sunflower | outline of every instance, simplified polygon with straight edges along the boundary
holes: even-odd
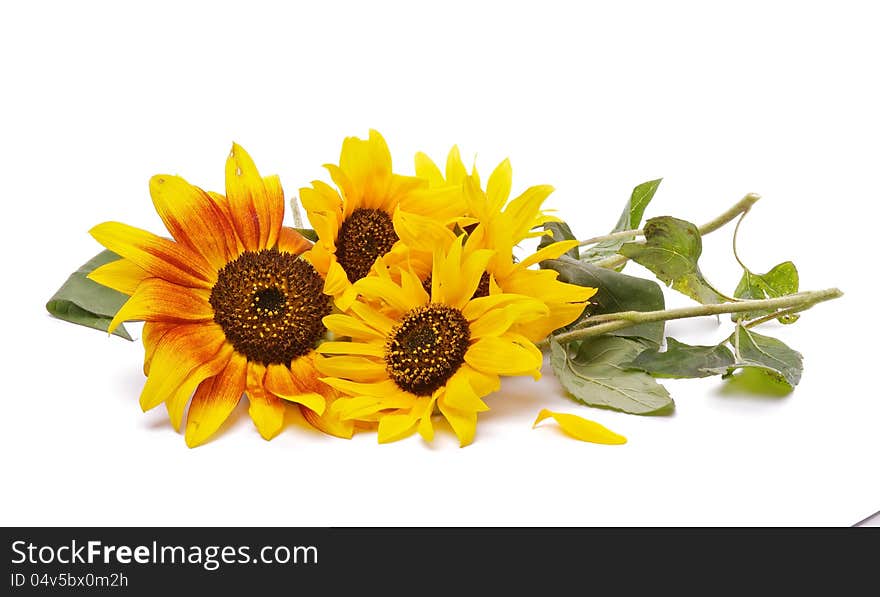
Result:
[[[512,185],[512,169],[508,159],[500,163],[489,177],[485,192],[481,187],[479,175],[475,167],[468,175],[457,148],[453,147],[447,159],[445,179],[437,166],[423,152],[416,155],[416,172],[434,187],[456,184],[461,189],[467,208],[467,216],[459,221],[469,231],[465,252],[489,248],[496,251],[488,263],[476,296],[483,296],[497,292],[527,295],[539,299],[548,306],[547,314],[530,321],[519,321],[514,328],[531,340],[539,341],[555,330],[569,324],[580,316],[596,289],[564,283],[557,280],[558,273],[551,270],[530,269],[544,260],[556,258],[578,245],[578,241],[563,241],[552,243],[518,261],[514,258],[513,249],[526,239],[543,236],[546,232],[535,230],[545,223],[558,220],[540,208],[554,189],[549,185],[532,186],[515,198],[508,201]],[[424,239],[417,239],[410,248],[410,254],[397,259],[420,264],[432,247]]]
[[[530,340],[510,330],[516,320],[546,313],[546,305],[534,298],[505,293],[473,298],[493,251],[483,250],[464,253],[462,235],[446,250],[438,249],[434,256],[430,292],[426,291],[416,273],[406,270],[399,272],[399,283],[390,275],[367,276],[356,283],[358,298],[352,303],[349,314],[333,314],[324,318],[325,325],[337,335],[351,337],[351,342],[324,342],[317,350],[328,357],[315,360],[324,382],[349,396],[335,400],[329,409],[342,420],[378,421],[378,438],[381,443],[399,440],[417,430],[427,442],[433,438],[432,415],[436,406],[448,421],[463,447],[474,439],[478,412],[489,409],[482,398],[500,388],[500,375],[530,375],[538,380],[543,356]]]
[[[331,312],[330,298],[322,292],[324,280],[309,260],[310,243],[294,230],[283,226],[284,198],[278,176],[261,177],[252,159],[241,147],[234,143],[226,164],[226,196],[206,192],[177,176],[159,175],[150,179],[150,192],[155,208],[174,240],[117,222],[105,222],[89,231],[97,241],[123,258],[94,270],[91,279],[131,296],[111,321],[110,332],[123,321],[145,321],[143,332],[146,381],[139,400],[144,411],[165,403],[173,426],[179,431],[187,404],[185,439],[190,448],[203,443],[218,430],[246,392],[249,402],[249,413],[261,436],[271,440],[282,428],[286,401],[300,404],[317,416],[323,413],[330,389],[319,381],[314,365],[316,345],[326,331],[321,319]]]
[[[447,236],[450,226],[464,213],[464,198],[456,185],[441,185],[430,188],[424,179],[393,174],[390,154],[384,138],[372,129],[367,140],[351,137],[344,140],[338,165],[325,165],[337,189],[321,181],[313,181],[311,188],[300,188],[300,200],[318,237],[311,259],[315,267],[326,279],[324,291],[335,298],[338,307],[345,311],[355,298],[353,284],[369,273],[377,258],[386,254],[402,241],[407,244],[418,239],[430,239]]]

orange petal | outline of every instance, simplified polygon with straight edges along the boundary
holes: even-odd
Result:
[[[182,245],[140,229],[117,222],[106,222],[96,226],[90,230],[90,234],[101,244],[145,270],[153,277],[161,278],[180,285],[198,288],[211,288],[216,277],[216,271],[199,255]]]
[[[304,406],[300,405],[300,410],[307,422],[324,433],[345,439],[350,439],[353,435],[355,426],[354,421],[344,421],[335,414],[328,410],[323,415],[319,415],[312,410]]]
[[[277,397],[304,405],[310,408],[320,415],[325,411],[325,399],[318,393],[309,391],[296,382],[290,369],[281,364],[272,364],[267,367],[264,384],[266,389]]]
[[[183,287],[158,278],[147,278],[137,288],[134,294],[126,301],[113,318],[108,329],[110,333],[120,324],[125,321],[160,321],[183,322],[208,321],[213,320],[214,312],[209,302],[210,294],[208,290]]]
[[[215,192],[208,191],[207,193],[209,196],[224,215],[227,222],[229,222],[231,232],[233,237],[232,242],[235,248],[235,255],[239,255],[244,249],[244,245],[237,233],[233,224],[234,219],[232,209],[226,196]]]
[[[278,240],[282,227],[285,205],[284,192],[278,175],[271,175],[263,178],[263,183],[266,195],[265,195],[268,206],[269,219],[267,243],[267,247],[275,246]]]
[[[151,409],[168,399],[194,369],[213,360],[226,342],[225,336],[219,326],[212,323],[178,324],[168,330],[157,344],[149,364],[150,374],[141,393],[140,404],[144,411]]]
[[[226,367],[233,353],[233,348],[230,344],[224,343],[217,354],[210,361],[201,364],[187,374],[183,381],[165,402],[171,423],[176,431],[180,431],[186,406],[192,396],[194,391],[204,380],[217,375]]]
[[[280,230],[284,206],[283,194],[279,196],[281,191],[280,184],[271,183],[269,190],[251,158],[243,148],[234,143],[226,164],[226,194],[232,217],[232,223],[246,250],[255,251],[276,245]]]
[[[202,256],[216,269],[220,269],[236,255],[236,242],[231,224],[215,201],[204,191],[190,184],[180,177],[167,175],[152,176],[150,183],[150,193],[156,210],[168,230],[176,240]]]
[[[149,375],[150,362],[151,362],[153,355],[161,340],[165,335],[169,331],[178,325],[174,323],[164,322],[146,322],[143,327],[142,334],[142,341],[145,349],[144,364],[144,372],[145,376]]]
[[[279,251],[300,255],[311,247],[312,243],[301,234],[294,229],[289,227],[282,227],[278,239],[277,247]]]
[[[202,444],[215,433],[236,407],[246,387],[247,362],[245,357],[237,353],[233,353],[232,358],[220,374],[201,383],[196,391],[188,412],[185,439],[188,447],[195,447]]]

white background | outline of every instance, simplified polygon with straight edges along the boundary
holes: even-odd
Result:
[[[868,2],[633,3],[516,2],[356,3],[191,3],[154,1],[138,7],[112,2],[6,3],[0,25],[0,156],[4,218],[2,284],[3,405],[0,414],[0,525],[850,525],[880,509],[880,403],[876,392],[878,164],[877,18]],[[543,381],[511,380],[490,401],[474,445],[461,450],[445,425],[432,446],[415,437],[386,447],[365,433],[348,442],[319,435],[293,416],[283,434],[267,444],[241,408],[213,443],[191,451],[169,425],[163,408],[140,413],[142,346],[49,318],[42,306],[71,271],[101,249],[86,232],[95,223],[116,219],[161,233],[146,185],[155,173],[179,174],[204,188],[223,191],[223,163],[233,139],[244,145],[265,174],[280,173],[288,196],[324,173],[321,164],[336,161],[343,136],[365,136],[371,127],[384,133],[401,173],[412,173],[412,153],[423,149],[440,162],[453,142],[487,174],[501,158],[512,158],[515,191],[544,182],[557,187],[550,201],[584,238],[610,230],[633,185],[665,177],[647,216],[670,214],[702,223],[751,191],[764,196],[741,229],[741,255],[758,272],[791,258],[800,269],[802,289],[839,286],[847,296],[816,308],[791,327],[766,329],[806,355],[804,379],[793,394],[778,399],[748,395],[716,378],[664,382],[677,401],[675,416],[647,418],[582,407],[565,398],[549,370]],[[568,440],[551,423],[532,431],[531,422],[542,407],[582,414],[629,437],[625,446],[600,446]],[[729,227],[706,238],[702,267],[714,283],[731,292],[741,274],[731,256]],[[728,319],[672,323],[667,330],[681,340],[709,344],[731,333]],[[668,304],[685,305],[688,300],[669,292]]]

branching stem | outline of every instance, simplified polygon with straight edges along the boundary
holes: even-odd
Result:
[[[746,300],[729,303],[698,305],[672,309],[642,312],[638,311],[629,311],[599,315],[586,318],[578,329],[558,334],[552,338],[557,342],[564,343],[580,340],[623,329],[644,323],[751,311],[774,310],[774,315],[760,318],[749,323],[748,328],[784,315],[805,310],[819,303],[841,297],[843,293],[836,288],[803,292],[776,298],[753,300]],[[540,345],[547,346],[547,340]]]
[[[700,234],[705,235],[717,230],[737,217],[749,211],[754,204],[760,199],[760,195],[753,193],[749,193],[725,212],[699,227]],[[605,236],[595,237],[581,242],[581,245],[592,244],[608,240],[617,240],[623,238],[629,238],[633,236],[644,236],[644,229],[632,231],[624,231],[610,234]],[[618,254],[596,262],[593,264],[604,268],[613,269],[626,263],[629,258]]]

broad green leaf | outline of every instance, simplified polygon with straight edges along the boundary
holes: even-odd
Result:
[[[106,332],[113,317],[129,297],[124,294],[101,285],[87,278],[87,274],[102,265],[120,258],[117,254],[105,250],[91,259],[70,276],[46,304],[46,308],[50,314],[60,319]],[[133,340],[121,324],[113,333],[128,340]]]
[[[318,242],[318,237],[316,231],[312,229],[302,228],[294,228],[296,231],[307,239],[313,242]]]
[[[654,281],[627,275],[581,262],[575,262],[568,259],[556,259],[543,261],[541,266],[559,272],[559,280],[576,285],[597,288],[597,292],[591,299],[581,318],[569,325],[566,329],[576,329],[586,316],[626,311],[648,311],[663,310],[665,306],[664,295],[659,285]],[[641,324],[610,333],[616,336],[646,338],[653,346],[660,346],[664,332],[664,321]]]
[[[734,364],[726,369],[726,376],[738,369],[756,369],[773,379],[785,384],[791,388],[797,385],[801,378],[803,368],[802,355],[777,339],[762,335],[738,325],[735,331],[727,341],[734,347],[734,353],[737,359]]]
[[[628,366],[632,368],[644,371],[655,377],[672,378],[698,378],[716,375],[720,369],[726,369],[734,365],[735,359],[730,350],[723,345],[711,346],[693,346],[682,343],[671,337],[667,337],[667,349],[663,353],[654,348],[650,348],[640,353]]]
[[[634,414],[646,415],[669,414],[674,408],[674,402],[664,387],[658,383],[649,375],[641,371],[625,369],[625,364],[631,362],[643,348],[641,344],[631,339],[609,336],[602,336],[581,342],[575,354],[571,354],[570,348],[551,340],[551,364],[557,378],[566,390],[577,400],[591,406],[612,409]]]
[[[765,274],[755,274],[746,269],[734,293],[734,298],[759,300],[767,298],[775,298],[791,294],[797,293],[799,288],[799,278],[797,269],[790,260],[777,265]],[[752,319],[773,313],[769,310],[733,314],[734,321],[741,319]],[[786,324],[793,323],[800,317],[795,314],[780,317],[779,322]]]
[[[542,236],[538,246],[539,250],[553,243],[566,240],[577,240],[567,223],[563,222],[548,222],[543,224],[544,229],[552,232],[552,236],[548,235]],[[574,247],[563,254],[574,259],[579,259],[579,254],[578,247]]]
[[[662,179],[657,179],[640,184],[634,188],[615,227],[611,231],[611,233],[620,232],[625,230],[638,229],[645,210],[656,192]],[[616,255],[624,243],[635,239],[635,235],[629,238],[604,241],[582,249],[580,259],[586,262],[591,263]]]
[[[649,219],[644,227],[645,235],[645,242],[632,242],[624,244],[620,249],[620,253],[649,269],[662,281],[676,290],[703,304],[711,304],[725,302],[725,297],[716,291],[705,279],[697,263],[702,251],[701,236],[697,227],[690,222],[667,216]]]

